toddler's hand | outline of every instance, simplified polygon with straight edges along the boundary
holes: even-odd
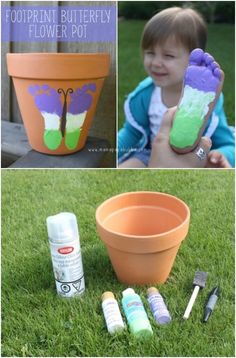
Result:
[[[209,168],[231,168],[231,166],[229,162],[228,161],[225,156],[218,151],[216,150],[212,150],[214,151],[209,152],[208,157],[208,159],[206,167]]]

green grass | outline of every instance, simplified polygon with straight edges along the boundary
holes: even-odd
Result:
[[[141,58],[140,47],[140,39],[143,28],[146,22],[139,20],[134,20],[130,21],[122,20],[118,22],[119,34],[119,45],[118,58],[119,78],[118,117],[119,129],[122,125],[124,120],[124,115],[123,106],[125,98],[137,85],[140,81],[146,77]],[[235,74],[235,66],[234,53],[235,49],[234,42],[235,44],[234,34],[235,30],[233,25],[222,24],[220,25],[209,25],[208,28],[209,31],[207,51],[211,53],[214,56],[221,66],[225,73],[225,81],[223,89],[225,100],[224,108],[228,119],[229,124],[234,125],[234,121],[235,111],[234,107],[235,103],[235,86],[234,82]]]
[[[8,170],[2,172],[2,324],[2,356],[61,356],[65,357],[76,356],[188,356],[209,357],[234,356],[234,171],[166,170],[128,170],[124,171],[100,170],[67,171],[55,170],[28,170],[20,171]],[[156,325],[147,308],[154,332],[153,338],[146,342],[136,341],[128,331],[112,337],[107,333],[101,309],[100,296],[106,290],[113,290],[120,303],[122,290],[128,287],[118,282],[113,271],[105,248],[96,231],[95,218],[96,207],[107,198],[120,192],[144,190],[161,191],[177,195],[189,205],[191,212],[191,222],[188,236],[181,246],[170,276],[166,284],[158,286],[165,297],[173,319],[171,324],[161,327]],[[85,295],[79,299],[63,300],[56,295],[45,222],[46,217],[61,211],[75,212],[79,223],[86,284]],[[198,297],[189,320],[185,322],[182,317],[192,290],[192,282],[195,270],[209,271],[207,286]],[[222,294],[208,323],[204,325],[201,322],[205,300],[210,289],[218,284],[222,290]],[[134,287],[142,297],[146,308],[147,304],[145,294],[147,287]]]

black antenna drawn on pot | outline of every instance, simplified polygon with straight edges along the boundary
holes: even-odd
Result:
[[[61,93],[63,93],[64,97],[64,101],[62,113],[61,122],[61,130],[62,136],[63,138],[65,134],[66,122],[67,105],[67,99],[68,93],[73,93],[73,89],[72,88],[68,88],[65,93],[64,89],[60,88],[58,90],[59,95]]]

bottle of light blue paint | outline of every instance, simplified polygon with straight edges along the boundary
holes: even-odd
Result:
[[[123,296],[122,301],[122,306],[125,314],[132,334],[139,338],[148,337],[152,335],[153,333],[149,320],[140,297],[132,288],[128,288],[122,292]]]

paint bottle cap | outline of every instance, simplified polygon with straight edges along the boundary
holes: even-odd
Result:
[[[102,302],[107,299],[115,299],[114,295],[111,291],[107,291],[103,293],[101,297]]]
[[[56,240],[64,239],[65,241],[66,239],[70,240],[73,238],[77,238],[79,237],[78,228],[76,217],[73,213],[65,212],[61,212],[61,213],[51,216],[47,217],[46,221],[47,223],[47,229],[49,238]]]
[[[158,293],[159,292],[157,288],[153,287],[151,287],[147,289],[147,294],[150,295],[154,293]]]
[[[135,294],[135,292],[132,288],[128,288],[122,292],[123,297],[126,296]]]

